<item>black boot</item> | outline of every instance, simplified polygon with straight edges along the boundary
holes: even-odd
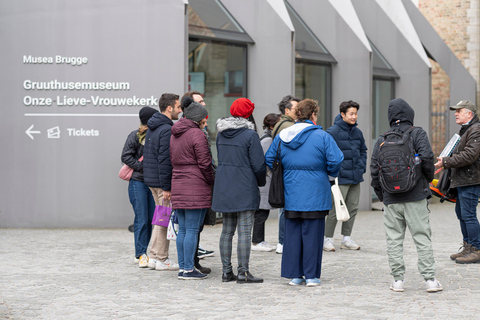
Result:
[[[248,272],[238,273],[237,278],[237,283],[263,283],[263,279],[254,277],[251,273],[247,271]]]
[[[223,273],[222,276],[222,282],[228,282],[237,280],[237,276],[232,272],[234,271],[231,271],[227,273]]]
[[[209,274],[211,273],[211,269],[210,268],[201,266],[198,262],[196,263],[195,264],[195,268],[199,271],[204,274]]]

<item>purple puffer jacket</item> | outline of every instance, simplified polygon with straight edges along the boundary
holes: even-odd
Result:
[[[170,142],[170,156],[173,169],[171,193],[172,205],[173,209],[199,209],[211,207],[211,187],[214,183],[214,175],[212,165],[212,159],[210,153],[206,136],[195,122],[186,118],[182,118],[173,125],[171,130],[172,134]]]

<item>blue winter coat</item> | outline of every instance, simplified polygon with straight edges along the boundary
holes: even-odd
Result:
[[[334,177],[338,175],[343,158],[343,154],[331,136],[322,130],[321,126],[314,125],[309,121],[298,123],[284,130],[275,138],[266,154],[266,163],[271,169],[281,139],[281,147],[280,157],[284,171],[285,210],[292,211],[323,211],[332,209],[331,187],[328,176]]]
[[[212,210],[224,213],[239,212],[259,209],[260,197],[259,186],[264,186],[266,182],[265,161],[264,155],[258,134],[253,129],[254,127],[252,123],[245,119],[236,117],[218,119],[217,124],[217,132],[218,132],[216,144],[218,157],[218,166],[216,171],[212,204]]]
[[[360,129],[357,128],[357,123],[351,125],[342,120],[340,113],[335,117],[334,125],[327,129],[326,132],[330,133],[343,153],[344,157],[339,174],[338,182],[340,185],[349,184],[358,184],[363,181],[364,181],[363,176],[366,170],[367,156],[367,149],[363,135]]]
[[[163,114],[161,113],[155,113],[150,119],[147,124],[148,128],[145,139],[143,167],[144,173],[144,181],[148,187],[159,188],[165,191],[171,191],[172,167],[170,157],[170,146],[171,128],[173,124],[172,120]]]

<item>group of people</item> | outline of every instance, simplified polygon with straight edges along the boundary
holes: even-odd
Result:
[[[282,253],[281,276],[290,279],[289,285],[319,286],[323,251],[335,252],[333,238],[337,220],[330,189],[336,178],[350,217],[341,227],[341,249],[360,250],[359,246],[351,237],[360,197],[360,187],[367,164],[367,149],[362,132],[357,126],[359,103],[350,100],[341,103],[333,126],[325,130],[317,123],[318,106],[316,101],[286,95],[278,105],[281,114],[269,113],[263,120],[264,133],[259,137],[253,115],[255,105],[249,99],[239,98],[232,103],[229,117],[219,119],[216,124],[217,163],[213,160],[209,137],[206,130],[208,114],[202,94],[190,90],[180,100],[179,95],[164,93],[159,100],[160,112],[147,106],[139,111],[141,126],[127,137],[121,160],[135,170],[129,185],[129,195],[135,214],[134,226],[135,254],[140,266],[164,270],[179,270],[178,279],[205,279],[211,270],[200,265],[198,258],[200,233],[206,220],[207,212],[222,212],[223,226],[219,241],[223,282],[260,283],[264,280],[249,273],[250,250]],[[450,108],[456,111],[457,124],[462,125],[460,143],[450,157],[438,158],[436,164],[426,131],[414,125],[414,110],[404,99],[394,99],[388,104],[388,118],[391,132],[406,136],[418,162],[412,165],[414,180],[409,188],[398,192],[385,187],[384,150],[386,135],[380,136],[373,149],[371,160],[371,184],[379,200],[383,202],[388,259],[394,281],[389,289],[398,292],[404,291],[403,242],[407,225],[417,248],[419,273],[424,277],[428,293],[444,290],[436,278],[427,199],[431,197],[429,185],[434,176],[435,167],[451,169],[452,186],[458,189],[456,212],[460,222],[464,245],[460,252],[450,257],[458,263],[480,263],[480,227],[475,213],[480,193],[480,127],[475,106],[466,100]],[[282,162],[285,204],[279,211],[279,240],[275,249],[265,241],[265,223],[271,209],[268,199],[273,164],[278,159]],[[155,205],[171,205],[178,217],[177,253],[178,265],[168,257],[169,242],[166,237],[166,227],[151,225]],[[238,231],[237,252],[238,267],[235,273],[232,264],[232,239]],[[150,242],[150,254],[145,253]]]

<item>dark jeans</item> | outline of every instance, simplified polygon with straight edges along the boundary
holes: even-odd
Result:
[[[129,198],[133,208],[135,216],[134,221],[134,231],[135,253],[135,257],[138,257],[145,253],[146,253],[148,245],[150,241],[152,230],[152,220],[155,209],[155,204],[154,199],[150,190],[143,181],[130,180],[128,190]]]
[[[263,242],[265,239],[265,222],[267,219],[269,215],[270,210],[266,210],[260,209],[255,212],[253,231],[252,236],[252,243],[257,244]]]
[[[480,227],[477,215],[477,207],[480,194],[480,185],[472,185],[474,186],[459,187],[457,188],[458,192],[455,211],[460,222],[461,231],[463,236],[463,241],[464,241],[478,249],[480,249],[480,237],[479,239]]]
[[[284,208],[280,208],[279,211],[279,243],[283,245],[284,240],[285,224]]]

